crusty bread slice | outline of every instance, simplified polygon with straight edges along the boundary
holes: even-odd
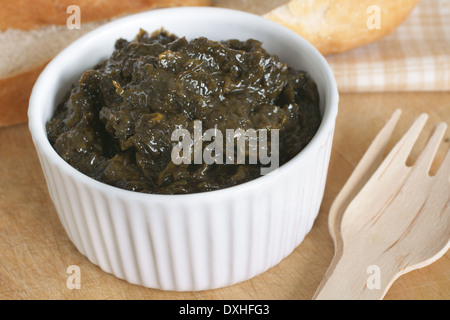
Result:
[[[50,60],[64,48],[79,37],[104,23],[103,21],[83,24],[81,29],[70,30],[64,26],[54,26],[54,25],[33,30],[27,30],[9,29],[0,33],[0,41],[1,45],[0,56],[0,79],[3,79],[18,75],[41,66]]]
[[[4,79],[0,79],[0,128],[7,126],[23,123],[27,121],[27,114],[29,99],[32,89],[37,78],[44,68],[45,64],[23,73]]]
[[[0,33],[0,41],[1,45],[0,56],[0,127],[25,122],[29,98],[33,85],[47,63],[64,48],[79,37],[99,26],[105,22],[91,22],[93,23],[84,24],[81,30],[70,30],[62,26],[50,26],[28,31],[12,29]]]
[[[48,0],[0,0],[0,120],[0,127],[26,122],[27,116],[28,102],[33,85],[46,64],[64,48],[84,34],[113,19],[129,14],[157,8],[177,6],[203,6],[210,5],[210,0],[132,0],[128,1],[118,0],[62,0],[58,1]],[[70,5],[79,5],[81,12],[81,29],[69,30],[66,25],[69,15],[66,8]]]
[[[65,25],[68,17],[67,12],[67,8],[72,5],[80,6],[83,23],[93,22],[110,19],[119,15],[134,13],[149,9],[161,7],[186,6],[205,6],[210,4],[210,0],[13,0],[0,0],[0,30],[3,31],[10,28],[24,30],[36,29],[43,27],[54,25],[59,26]]]

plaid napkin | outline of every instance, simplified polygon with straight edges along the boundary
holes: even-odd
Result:
[[[326,57],[333,70],[341,92],[376,92],[399,91],[450,91],[450,0],[421,0],[410,16],[394,33],[379,41],[342,54],[332,55]]]

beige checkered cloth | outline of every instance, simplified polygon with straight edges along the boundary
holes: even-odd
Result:
[[[344,53],[326,57],[336,76],[340,92],[376,92],[409,91],[450,91],[450,0],[421,0],[408,19],[394,33],[379,41]]]

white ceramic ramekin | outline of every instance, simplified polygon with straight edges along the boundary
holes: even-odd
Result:
[[[338,107],[338,91],[332,72],[323,56],[299,35],[279,25],[257,16],[242,12],[215,8],[191,8],[155,10],[117,20],[89,33],[71,45],[50,62],[35,84],[30,101],[29,114],[29,128],[47,181],[49,192],[62,224],[71,240],[81,253],[105,271],[131,283],[157,289],[179,291],[196,291],[228,286],[251,278],[269,269],[286,257],[298,246],[313,226],[323,197]],[[115,188],[89,178],[68,165],[54,150],[47,139],[45,125],[71,84],[77,81],[82,72],[110,55],[118,38],[133,39],[141,28],[151,32],[162,27],[171,32],[189,39],[202,36],[215,40],[237,39],[244,40],[251,38],[263,41],[266,49],[294,68],[306,70],[319,86],[323,119],[321,127],[313,140],[298,156],[278,170],[277,174],[264,176],[248,183],[227,189],[201,194],[172,196],[143,194]]]

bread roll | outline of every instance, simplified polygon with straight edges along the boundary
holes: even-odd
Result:
[[[288,27],[301,35],[311,43],[324,55],[341,53],[366,44],[379,40],[394,31],[408,16],[419,0],[214,0],[213,5],[220,7],[233,8],[259,14],[269,19]]]
[[[288,3],[267,13],[265,17],[286,26],[300,34],[315,46],[323,55],[341,53],[378,40],[393,32],[405,20],[419,0],[300,0],[293,0]]]
[[[48,62],[63,49],[72,42],[84,34],[115,18],[129,14],[157,8],[179,6],[203,6],[210,5],[210,0],[132,0],[128,1],[118,0],[62,0],[58,1],[48,0],[0,0],[0,127],[26,122],[27,116],[28,103],[32,88],[38,76]],[[79,5],[81,13],[81,29],[68,30],[67,21],[71,14],[66,12],[69,5]]]

